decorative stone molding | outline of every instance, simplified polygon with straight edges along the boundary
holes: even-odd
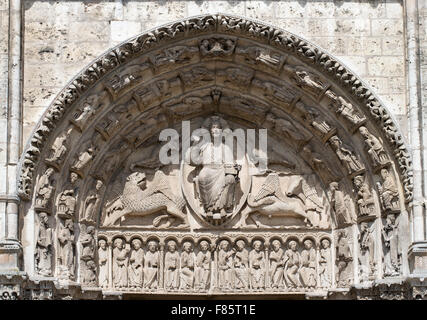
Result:
[[[75,102],[114,70],[118,70],[122,66],[144,53],[151,51],[165,44],[208,34],[218,34],[229,37],[239,37],[254,40],[258,43],[271,46],[275,48],[286,56],[290,55],[310,65],[333,79],[341,88],[345,88],[352,97],[377,124],[382,130],[388,144],[393,151],[402,181],[406,203],[412,200],[412,170],[410,156],[396,125],[387,110],[369,89],[365,86],[361,80],[334,58],[312,44],[290,33],[259,22],[240,17],[218,14],[196,17],[169,24],[148,32],[136,37],[106,53],[74,78],[69,84],[57,97],[45,113],[33,133],[20,162],[19,193],[22,199],[29,200],[33,189],[34,172],[40,161],[40,156],[46,142],[63,117]],[[113,95],[119,90],[126,90],[130,83],[140,76],[131,74],[127,77],[121,78],[113,83]],[[209,44],[208,53],[219,57],[231,51],[231,43],[222,48],[219,41],[219,45]],[[277,65],[277,59],[270,58],[269,64]],[[258,55],[254,60],[264,64],[263,59]],[[218,54],[223,49],[224,53]]]

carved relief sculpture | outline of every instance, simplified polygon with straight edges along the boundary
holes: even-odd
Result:
[[[314,175],[309,175],[307,176],[302,176],[293,178],[290,182],[286,194],[289,197],[294,197],[298,198],[303,202],[306,215],[308,223],[315,227],[324,228],[328,228],[330,224],[329,218],[324,209],[324,201],[323,197],[319,197],[316,187],[317,181]]]
[[[360,133],[364,139],[366,148],[371,159],[371,161],[374,167],[385,164],[389,162],[389,160],[384,149],[382,139],[376,137],[368,131],[367,127],[362,126],[358,129]]]
[[[128,274],[129,276],[129,287],[135,289],[142,288],[143,282],[143,267],[144,253],[142,248],[142,243],[140,239],[132,239],[132,249],[129,260]]]
[[[94,158],[97,151],[96,147],[90,145],[85,151],[81,152],[76,160],[70,169],[76,172],[80,175],[82,176],[83,175],[83,171],[89,164],[93,159]]]
[[[179,286],[178,279],[179,271],[179,266],[180,260],[176,242],[173,240],[169,240],[167,244],[167,251],[165,255],[165,261],[164,265],[165,273],[165,288],[168,290],[177,290]]]
[[[393,178],[388,169],[384,168],[381,171],[381,176],[383,180],[383,183],[377,182],[377,185],[380,197],[382,207],[384,211],[399,211],[400,207],[399,202],[399,195],[398,190]]]
[[[98,242],[99,245],[98,254],[99,271],[98,274],[98,283],[101,288],[107,288],[109,284],[109,279],[108,281],[109,273],[109,264],[108,266],[109,257],[107,245],[107,243],[104,239],[100,239]]]
[[[287,64],[284,69],[291,74],[291,78],[295,83],[296,85],[310,93],[316,98],[319,98],[324,91],[330,86],[323,81],[316,75],[312,73],[300,66],[293,67]]]
[[[104,90],[99,94],[95,94],[88,97],[83,104],[81,109],[80,109],[78,114],[75,115],[75,118],[71,119],[71,122],[75,125],[82,131],[86,126],[89,120],[96,114],[96,110],[101,106],[101,101],[106,97],[108,93]]]
[[[399,275],[401,262],[400,263],[401,256],[401,252],[399,244],[399,240],[398,223],[396,219],[396,215],[392,213],[389,213],[386,219],[386,222],[382,230],[382,236],[384,245],[386,249],[384,255],[384,274],[387,276],[394,276]]]
[[[329,239],[322,239],[321,242],[321,246],[319,258],[319,274],[320,286],[323,288],[329,288],[332,284],[332,268],[331,261],[332,261],[330,245],[331,245]]]
[[[251,64],[261,64],[271,68],[275,70],[279,70],[282,65],[284,61],[285,57],[276,52],[273,52],[264,48],[256,46],[252,46],[248,47],[240,47],[236,48],[236,53],[243,56],[246,63]]]
[[[81,228],[83,232],[80,239],[80,243],[82,248],[81,253],[81,257],[80,255],[81,261],[80,267],[82,282],[86,285],[96,285],[96,266],[94,261],[95,257],[95,228],[92,226],[87,226],[85,232],[84,230],[85,228],[83,224]]]
[[[270,272],[270,282],[271,288],[276,289],[283,288],[284,274],[284,267],[283,263],[284,253],[283,249],[281,247],[281,242],[276,239],[272,241],[272,249],[269,254]]]
[[[314,108],[306,106],[301,102],[296,103],[296,107],[299,111],[303,113],[303,120],[307,121],[310,125],[315,131],[316,135],[320,137],[324,143],[334,134],[336,133],[336,129],[327,123],[323,116],[321,116],[319,112]]]
[[[332,136],[329,141],[332,148],[341,162],[345,167],[347,169],[347,173],[350,175],[356,172],[358,172],[364,169],[364,167],[357,158],[351,150],[347,146],[343,145],[342,141],[336,136]]]
[[[249,255],[250,278],[251,280],[251,288],[256,291],[261,290],[265,288],[265,255],[262,249],[262,242],[259,240],[255,240],[253,243],[253,248]]]
[[[64,279],[74,279],[75,271],[75,252],[74,229],[74,223],[72,219],[66,219],[63,224],[65,224],[60,226],[60,230],[58,234],[59,248],[58,257],[58,261],[60,277]]]
[[[90,191],[84,202],[84,209],[85,207],[83,221],[92,222],[96,222],[96,215],[100,202],[100,194],[99,196],[100,191],[103,186],[103,182],[101,180],[97,180],[95,185],[95,189]]]
[[[128,251],[126,248],[126,244],[124,240],[120,238],[114,239],[113,260],[113,279],[114,287],[120,289],[124,288],[128,286]]]
[[[304,146],[300,153],[303,157],[308,163],[314,170],[325,183],[327,183],[337,179],[337,175],[333,172],[331,170],[327,164],[322,158],[322,157],[319,153],[312,151],[307,145],[305,146]]]
[[[141,216],[149,215],[160,211],[166,209],[168,214],[157,217],[153,222],[154,226],[159,225],[161,220],[167,218],[167,224],[165,228],[171,225],[176,218],[184,222],[181,226],[187,226],[187,216],[182,211],[185,205],[184,199],[180,196],[175,195],[172,191],[165,174],[161,170],[155,172],[154,184],[147,187],[145,173],[141,172],[136,172],[132,173],[126,178],[126,182],[123,191],[122,195],[106,204],[106,217],[103,224],[107,226],[116,223],[122,217],[129,214]]]
[[[311,139],[312,135],[305,129],[295,121],[291,121],[282,117],[277,117],[271,113],[266,114],[266,124],[264,124],[265,127],[270,128],[276,131],[281,135],[282,135],[292,142],[296,144],[297,149],[301,148],[304,145]]]
[[[198,193],[200,202],[203,206],[206,215],[208,219],[220,220],[232,212],[234,203],[234,194],[239,168],[235,165],[232,150],[225,144],[222,141],[223,130],[228,128],[228,124],[223,119],[213,115],[204,122],[203,127],[208,129],[211,135],[211,140],[204,144],[191,147],[191,164],[195,166],[199,171],[197,176],[194,180]]]
[[[52,255],[53,235],[52,230],[49,226],[49,220],[48,215],[44,212],[39,213],[39,229],[37,237],[35,257],[35,268],[37,273],[43,276],[50,276],[52,272]]]
[[[376,270],[375,253],[375,244],[374,240],[373,231],[367,222],[362,222],[360,225],[360,232],[358,240],[360,245],[359,266],[359,272],[361,277],[361,281],[371,280]]]
[[[234,39],[229,38],[210,38],[204,39],[200,42],[200,52],[202,56],[207,57],[222,57],[229,56],[233,53],[236,44]]]
[[[234,263],[234,271],[235,275],[234,278],[234,289],[248,289],[249,285],[248,277],[249,271],[249,254],[245,247],[246,245],[245,240],[238,240],[236,243],[236,247],[233,261]]]
[[[186,290],[192,289],[194,286],[194,268],[195,264],[193,250],[193,246],[191,242],[187,241],[182,245],[183,250],[181,254],[180,265],[180,288]]]
[[[260,189],[256,194],[250,193],[247,200],[248,204],[241,212],[241,218],[235,227],[237,228],[242,227],[247,227],[246,221],[252,213],[255,213],[271,217],[271,216],[282,217],[295,217],[304,220],[305,224],[313,223],[306,212],[306,208],[303,201],[292,197],[294,192],[288,192],[286,196],[282,192],[280,184],[279,175],[274,172],[270,172],[265,181],[260,188]],[[261,223],[257,220],[255,220],[258,227],[270,227]]]
[[[349,239],[348,234],[346,230],[342,231],[338,231],[337,235],[336,250],[336,264],[337,268],[336,273],[336,281],[338,287],[346,287],[350,285],[353,278],[353,260],[349,244],[348,245]]]
[[[331,196],[331,204],[336,216],[336,220],[338,228],[346,226],[352,223],[352,219],[350,209],[350,202],[345,200],[344,194],[339,188],[339,182],[333,182],[330,184]]]
[[[291,240],[288,244],[288,248],[285,252],[285,255],[283,260],[284,268],[284,277],[286,286],[290,291],[294,290],[298,287],[300,287],[300,284],[298,271],[300,267],[301,263],[301,259],[300,254],[297,250],[297,241]]]
[[[48,212],[50,211],[51,203],[51,198],[53,194],[55,189],[51,180],[54,170],[53,168],[47,168],[44,174],[40,178],[36,187],[35,208],[37,210],[44,210]]]
[[[197,271],[196,272],[196,288],[202,291],[207,290],[209,287],[210,282],[211,266],[211,254],[209,244],[206,240],[202,240],[199,245],[200,250],[197,255],[196,260]]]
[[[313,247],[313,241],[310,239],[305,239],[304,242],[304,248],[301,253],[301,266],[299,272],[302,286],[309,289],[314,289],[316,286],[316,251]]]
[[[229,247],[229,242],[226,240],[222,240],[219,245],[218,258],[218,279],[219,289],[227,291],[232,289],[232,263],[233,263],[232,259],[233,251]]]
[[[343,116],[353,127],[356,127],[366,121],[366,118],[358,113],[355,109],[353,105],[344,98],[341,96],[337,96],[329,90],[326,95],[332,98],[334,101],[330,107],[334,108],[336,113]]]
[[[374,214],[374,199],[371,191],[368,184],[365,180],[364,176],[360,175],[354,178],[354,185],[356,186],[358,199],[357,201],[359,210],[359,217],[369,216],[370,215]]]
[[[76,197],[76,190],[74,186],[78,178],[77,174],[71,171],[70,176],[70,182],[69,189],[65,189],[64,191],[60,193],[57,203],[57,212],[60,217],[70,218],[74,218],[77,200]]]
[[[55,167],[56,169],[60,169],[59,168],[63,161],[64,161],[67,150],[66,142],[68,137],[71,130],[68,130],[68,132],[66,132],[56,138],[51,147],[51,153],[50,157],[45,159],[45,162],[50,165]]]
[[[160,255],[158,249],[158,243],[152,240],[147,243],[148,250],[146,253],[145,258],[144,271],[145,269],[144,276],[144,287],[150,289],[157,289],[158,287],[159,268],[160,264]]]

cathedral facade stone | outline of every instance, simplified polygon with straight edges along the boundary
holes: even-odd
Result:
[[[0,145],[2,184],[0,191],[0,298],[5,299],[117,299],[178,296],[211,297],[273,296],[282,298],[375,299],[426,299],[427,253],[423,121],[426,33],[423,27],[427,9],[422,1],[325,2],[273,1],[121,1],[111,2],[2,0],[0,10],[8,39],[0,39],[4,48],[5,71],[0,79],[6,86]]]

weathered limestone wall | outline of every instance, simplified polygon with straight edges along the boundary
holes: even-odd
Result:
[[[62,87],[88,63],[109,48],[143,31],[164,23],[190,16],[206,13],[222,12],[256,18],[302,36],[327,50],[341,60],[371,85],[398,121],[405,136],[407,136],[405,62],[403,12],[402,1],[396,0],[360,1],[297,1],[293,0],[277,1],[147,1],[143,0],[77,1],[54,1],[26,0],[24,6],[25,27],[24,50],[25,57],[24,68],[24,145],[40,116]]]
[[[8,32],[9,18],[8,20],[9,12],[8,14],[9,9],[8,0],[0,0],[0,128],[7,128],[7,108],[8,86]],[[0,194],[5,194],[7,191],[7,184],[3,182],[6,178],[7,174],[7,130],[0,130],[0,182]],[[6,236],[5,221],[5,216],[0,213],[0,239],[2,239]],[[5,212],[6,202],[0,202],[0,212]]]

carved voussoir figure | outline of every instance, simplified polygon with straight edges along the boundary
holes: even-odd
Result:
[[[95,156],[96,156],[97,148],[92,145],[89,145],[86,150],[82,151],[78,156],[72,166],[71,169],[77,173],[81,176],[83,176],[83,172],[88,166],[92,161]]]
[[[324,182],[327,183],[337,179],[337,173],[333,172],[320,154],[311,150],[309,146],[305,145],[300,153],[303,157],[306,162],[310,165]]]
[[[334,93],[329,90],[325,94],[333,100],[333,102],[330,107],[334,109],[336,113],[343,116],[352,126],[351,130],[352,129],[357,128],[361,125],[366,122],[366,117],[362,115],[355,109],[353,105],[344,98],[342,96],[338,96]]]
[[[60,229],[58,235],[59,247],[58,260],[59,270],[59,274],[60,278],[68,280],[69,279],[74,279],[75,273],[75,251],[74,228],[74,223],[72,219],[67,219],[60,225]]]
[[[334,210],[336,219],[337,226],[340,228],[351,224],[353,221],[350,209],[350,203],[349,199],[346,199],[343,192],[340,190],[340,186],[338,182],[333,182],[329,184],[331,192],[331,205]]]
[[[255,65],[259,65],[266,66],[276,71],[280,69],[284,62],[285,56],[277,52],[268,49],[263,47],[253,46],[247,47],[236,47],[236,54],[243,56],[244,61],[248,64]]]
[[[65,132],[56,138],[51,147],[51,152],[50,157],[45,159],[45,162],[50,165],[54,167],[58,170],[65,158],[65,156],[67,152],[67,148],[66,143],[71,131],[72,130],[68,130],[68,132]]]
[[[97,109],[99,109],[102,104],[102,102],[107,96],[108,92],[104,90],[99,94],[94,94],[89,96],[84,102],[81,107],[75,115],[73,119],[69,120],[81,131],[85,128],[87,124],[93,117],[96,113]]]
[[[100,203],[100,191],[103,186],[103,182],[101,180],[97,180],[95,186],[95,190],[91,190],[85,200],[84,205],[84,215],[82,220],[84,221],[91,222],[96,222],[96,216],[95,216]]]
[[[273,113],[268,113],[266,116],[266,124],[263,125],[268,128],[269,127],[276,131],[281,135],[283,135],[289,140],[296,145],[297,149],[300,149],[303,145],[307,144],[312,137],[312,134],[296,122],[288,118],[280,117],[275,116]]]
[[[371,134],[365,126],[360,126],[359,131],[364,139],[366,148],[371,159],[371,161],[374,167],[380,166],[388,163],[389,161],[388,157],[384,149],[382,140],[378,136],[378,138]]]
[[[70,189],[64,189],[60,194],[57,201],[57,212],[58,216],[65,218],[70,218],[74,219],[75,209],[76,211],[77,197],[75,184],[77,181],[78,177],[76,173],[72,172],[70,174],[70,183],[68,187]]]
[[[326,122],[325,118],[314,108],[306,106],[302,102],[297,102],[296,107],[299,110],[303,113],[303,119],[307,121],[313,129],[318,136],[322,139],[324,144],[332,135],[336,133],[336,128],[331,126],[330,124]]]
[[[374,209],[375,211],[375,205],[373,196],[365,177],[361,175],[359,175],[354,178],[354,185],[356,186],[358,199],[357,202],[359,210],[358,212],[360,217],[370,216],[375,214]]]
[[[310,72],[306,69],[300,66],[293,67],[287,64],[284,69],[291,75],[291,79],[295,82],[296,85],[305,90],[314,96],[315,98],[319,99],[325,91],[330,85],[327,83],[318,76]]]
[[[48,216],[45,212],[41,212],[38,217],[39,217],[39,229],[37,237],[35,257],[35,268],[37,273],[43,276],[50,276],[52,273],[52,265],[53,235],[52,228],[49,227],[49,220]]]
[[[345,167],[347,169],[347,173],[350,175],[364,170],[364,166],[359,160],[353,152],[348,146],[344,145],[338,136],[332,136],[329,141],[332,148],[341,162]]]
[[[183,226],[187,226],[187,216],[183,211],[185,204],[184,199],[180,196],[175,195],[172,191],[166,176],[162,171],[156,171],[152,185],[147,188],[145,172],[134,172],[129,175],[126,180],[122,195],[110,202],[106,206],[106,217],[103,223],[106,226],[114,225],[120,218],[127,215],[146,216],[160,211],[166,208],[167,214],[156,217],[153,222],[153,226],[159,226],[162,219],[167,219],[167,225],[164,227],[169,227],[173,222],[177,218],[183,222]]]
[[[399,197],[399,193],[397,187],[391,174],[388,169],[384,168],[381,171],[381,176],[383,180],[383,183],[377,182],[377,185],[380,196],[381,204],[384,211],[400,211]]]
[[[128,286],[128,264],[129,258],[128,256],[129,250],[126,249],[126,244],[124,240],[120,238],[114,239],[113,260],[113,279],[114,287],[119,289],[124,288]]]
[[[53,195],[55,189],[53,185],[52,177],[54,173],[54,168],[47,168],[44,174],[40,178],[37,185],[36,189],[35,204],[35,210],[45,211],[46,212],[50,212],[51,206],[51,198]]]

